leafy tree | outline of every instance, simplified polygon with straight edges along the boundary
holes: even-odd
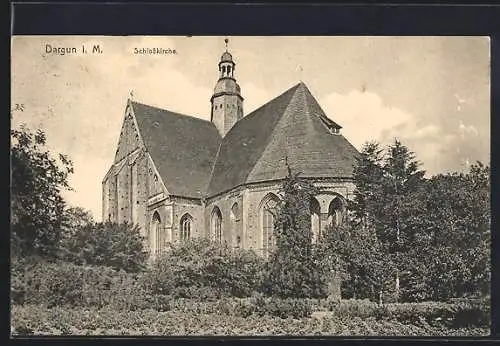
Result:
[[[298,177],[299,174],[293,174],[288,166],[288,175],[281,186],[280,193],[282,197],[281,202],[278,207],[274,230],[276,242],[275,249],[271,252],[266,282],[266,293],[284,298],[297,298],[323,296],[324,292],[321,280],[321,273],[312,256],[312,248],[311,219],[310,208],[311,198],[318,192],[311,183]]]
[[[95,223],[92,214],[87,210],[81,207],[67,207],[64,212],[63,221],[62,223],[61,246],[63,252],[65,251],[65,247],[68,242],[71,242],[71,240],[80,229],[88,225],[91,225]]]
[[[133,226],[126,223],[117,224],[109,222],[92,223],[87,224],[80,228],[76,229],[75,234],[65,242],[63,258],[80,265],[84,264],[108,266],[118,270],[122,269],[128,272],[137,272],[141,270],[145,267],[148,255],[144,248],[144,240],[140,233],[138,226]]]
[[[476,293],[485,294],[489,292],[490,275],[490,226],[490,185],[489,168],[479,162],[470,167],[470,171],[466,174],[461,173],[441,174],[433,177],[427,182],[425,199],[427,210],[423,224],[427,232],[421,236],[422,240],[420,244],[415,244],[413,253],[419,252],[424,264],[421,271],[413,270],[414,276],[426,283],[421,299],[446,299],[450,297],[468,295]]]
[[[57,257],[57,249],[60,239],[64,213],[65,203],[61,195],[62,189],[70,189],[68,182],[68,177],[73,171],[72,161],[66,156],[59,153],[59,160],[54,159],[52,155],[46,147],[46,135],[41,129],[33,133],[23,125],[18,129],[11,129],[11,230],[13,254],[23,255],[38,255],[46,257]]]

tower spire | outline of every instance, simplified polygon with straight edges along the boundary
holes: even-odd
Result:
[[[224,38],[225,50],[222,55],[218,64],[219,76],[211,100],[212,105],[211,116],[211,120],[216,126],[222,137],[226,134],[236,122],[243,117],[243,98],[241,95],[240,87],[236,81],[234,73],[236,64],[231,54],[228,50],[229,38]]]

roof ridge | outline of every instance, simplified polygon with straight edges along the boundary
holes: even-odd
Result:
[[[147,104],[131,100],[131,103],[134,104],[154,109],[171,113],[172,115],[179,116],[187,117],[204,122],[208,123],[213,124],[211,121],[192,115],[187,114],[174,111]]]

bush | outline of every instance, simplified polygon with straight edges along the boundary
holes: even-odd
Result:
[[[124,270],[128,272],[140,272],[145,268],[148,257],[147,251],[144,248],[144,240],[140,233],[138,226],[133,226],[127,223],[119,224],[108,222],[102,223],[89,223],[75,230],[73,236],[65,238],[61,250],[63,259],[79,265],[86,265],[107,266],[119,270]]]
[[[12,302],[16,304],[40,304],[48,307],[59,306],[76,306],[99,307],[111,305],[118,309],[132,309],[144,308],[150,304],[147,293],[142,287],[140,277],[107,267],[79,266],[65,262],[45,262],[32,259],[12,261],[11,283]]]
[[[226,246],[203,239],[197,239],[174,245],[163,256],[159,258],[145,274],[144,282],[148,290],[153,294],[168,294],[175,298],[191,298],[207,300],[214,300],[223,297],[247,297],[260,288],[260,275],[263,261],[253,251],[245,250],[234,250]]]
[[[413,325],[422,325],[443,326],[449,328],[476,327],[488,327],[490,322],[490,314],[489,299],[485,298],[477,300],[468,300],[449,302],[398,303],[379,305],[368,300],[346,300],[339,302],[330,302],[329,309],[336,316],[341,319],[346,319],[359,318],[364,319],[375,318],[376,320],[397,321],[404,324]]]
[[[360,319],[340,320],[335,317],[327,316],[323,318],[305,318],[298,320],[281,319],[276,317],[251,315],[246,318],[216,314],[199,314],[192,312],[183,312],[177,311],[159,312],[151,310],[145,310],[125,312],[118,312],[112,309],[60,308],[47,309],[39,306],[13,306],[11,319],[12,335],[59,335],[63,334],[84,335],[157,335],[161,336],[170,335],[197,335],[204,336],[215,335],[264,336],[279,335],[283,336],[296,335],[323,335],[327,336],[338,335],[352,335],[365,336],[369,335],[390,336],[442,336],[489,335],[489,330],[485,328],[467,328],[455,329],[436,327],[422,327],[405,325],[397,322],[372,320],[366,323]]]

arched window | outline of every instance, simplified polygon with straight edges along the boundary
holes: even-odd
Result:
[[[231,215],[230,213],[231,221],[231,232],[232,238],[235,241],[234,246],[238,248],[241,246],[241,236],[240,231],[241,233],[240,223],[241,217],[240,212],[240,208],[238,204],[239,203],[234,203],[231,209]]]
[[[320,206],[318,201],[313,197],[310,202],[311,223],[312,243],[316,243],[321,233],[320,216]]]
[[[193,220],[190,214],[185,214],[181,217],[180,222],[180,240],[183,241],[189,240],[191,237],[191,232],[193,221]]]
[[[222,234],[222,214],[219,208],[215,207],[212,213],[211,222],[211,227],[212,233],[214,240],[218,242],[222,242],[223,239]]]
[[[345,204],[344,200],[340,197],[336,196],[331,202],[329,206],[328,217],[328,224],[332,226],[338,226],[342,224],[343,223],[344,209]]]
[[[162,250],[163,241],[164,243],[162,228],[161,223],[161,219],[159,213],[155,211],[153,215],[152,221],[151,234],[150,239],[151,237],[151,248],[153,252],[154,256],[159,256]]]
[[[276,213],[276,209],[279,199],[276,195],[270,193],[264,197],[261,203],[261,217],[262,239],[262,247],[264,255],[268,256],[270,252],[271,252],[275,245],[274,228],[275,217]]]

